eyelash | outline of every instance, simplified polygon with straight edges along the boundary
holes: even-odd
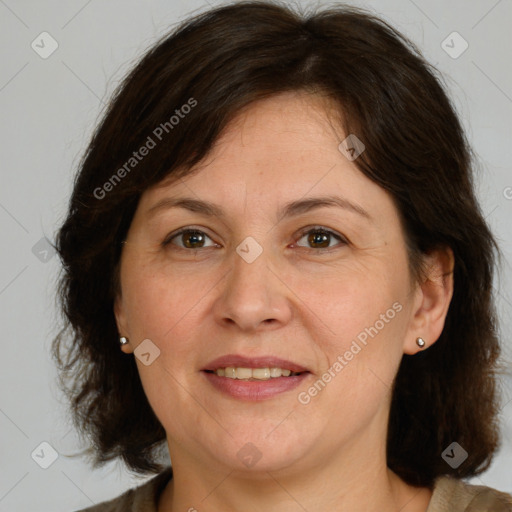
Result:
[[[325,252],[329,252],[332,250],[348,244],[348,242],[344,237],[329,229],[319,226],[312,227],[308,227],[301,230],[299,236],[295,242],[296,243],[306,235],[312,232],[318,232],[326,234],[337,239],[341,244],[332,247],[320,248],[315,248],[300,246],[299,247],[305,248],[316,252],[320,251]],[[199,233],[209,238],[213,241],[211,237],[201,229],[190,227],[186,227],[166,237],[162,244],[163,247],[168,247],[174,239],[186,233]],[[185,251],[197,251],[201,249],[209,249],[214,248],[213,246],[196,248],[197,249],[181,247],[178,245],[174,244],[177,249]]]

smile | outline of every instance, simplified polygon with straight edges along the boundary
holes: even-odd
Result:
[[[214,371],[210,371],[220,377],[242,380],[267,380],[275,378],[294,376],[298,375],[302,372],[293,372],[289,369],[275,368],[256,368],[234,367],[228,367],[224,368],[219,368]]]
[[[234,368],[230,371],[231,376],[223,375],[218,375],[217,371],[224,372],[230,367],[223,369],[219,369],[215,371],[204,370],[199,372],[205,377],[207,381],[215,390],[228,397],[244,401],[260,401],[270,399],[296,388],[312,373],[306,371],[299,373],[288,370],[282,370],[279,368],[268,368],[268,373],[273,369],[276,376],[278,370],[284,373],[280,376],[262,378],[254,377],[254,372],[258,375],[266,375],[267,368]],[[240,377],[232,375],[239,372],[238,370],[242,370]],[[251,373],[251,377],[242,377],[249,374],[249,370]],[[288,376],[284,375],[289,372]]]

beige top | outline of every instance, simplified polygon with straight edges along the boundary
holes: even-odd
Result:
[[[446,476],[438,478],[435,482],[433,493],[427,512],[512,512],[512,496],[485,486],[470,485],[460,480]],[[137,488],[129,490],[117,498],[77,512],[157,512],[157,505],[159,497],[172,475],[172,470],[170,467]]]

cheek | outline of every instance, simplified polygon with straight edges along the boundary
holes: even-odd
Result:
[[[312,278],[306,282],[297,280],[295,291],[311,314],[303,317],[308,319],[306,327],[321,356],[319,362],[321,368],[315,386],[302,389],[303,403],[309,401],[321,404],[335,404],[348,410],[357,410],[362,419],[378,409],[391,391],[393,381],[403,354],[403,339],[407,323],[407,317],[405,300],[408,280],[406,271],[394,271],[385,265],[369,268],[352,266],[343,272],[337,271],[322,279]]]
[[[397,333],[403,331],[404,314],[400,314],[404,309],[404,301],[407,280],[398,278],[398,270],[394,275],[381,264],[379,267],[354,269],[354,266],[335,269],[331,272],[295,279],[291,287],[301,302],[296,304],[304,311],[309,311],[310,327],[316,323],[316,327],[311,332],[318,332],[318,340],[319,344],[342,349],[358,336],[363,344],[366,339],[396,337]]]
[[[126,276],[123,288],[123,300],[130,323],[131,329],[137,333],[137,337],[147,337],[162,342],[170,338],[175,338],[179,332],[182,336],[178,339],[187,339],[190,335],[190,323],[199,322],[198,314],[201,308],[201,302],[213,288],[214,280],[212,276],[191,272],[175,273],[156,271],[140,266],[138,270],[131,270]]]
[[[212,290],[213,284],[205,278],[191,279],[192,272],[185,275],[172,275],[151,271],[142,267],[136,272],[132,266],[130,271],[126,273],[123,289],[124,302],[129,319],[131,335],[136,339],[136,345],[145,339],[150,339],[160,350],[159,356],[148,367],[137,360],[138,369],[144,391],[155,413],[165,428],[184,440],[190,427],[187,422],[202,424],[204,411],[191,399],[189,381],[196,370],[197,362],[197,354],[201,353],[203,341],[198,339],[198,328],[201,324],[202,299]],[[172,413],[177,410],[181,411],[179,415]]]
[[[367,303],[362,302],[361,307],[354,307],[354,302],[350,300],[341,308],[333,308],[331,317],[323,317],[333,331],[329,336],[321,335],[314,341],[321,349],[323,366],[313,381],[299,390],[298,401],[301,421],[311,422],[311,416],[327,418],[325,428],[335,436],[341,435],[354,436],[380,413],[384,414],[390,400],[393,382],[402,357],[402,341],[405,313],[402,304],[397,301],[386,300],[378,301],[374,300]]]

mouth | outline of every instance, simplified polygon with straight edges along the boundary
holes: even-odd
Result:
[[[311,372],[304,367],[293,362],[274,357],[268,357],[248,358],[243,356],[229,355],[217,359],[209,363],[202,371],[209,383],[217,390],[234,398],[253,401],[268,399],[297,387]]]
[[[290,370],[276,367],[268,368],[270,367],[258,368],[234,367],[227,367],[225,368],[219,368],[215,370],[204,370],[208,373],[215,374],[220,377],[248,381],[263,381],[276,378],[297,376],[305,372],[293,372]]]
[[[251,375],[255,378],[270,378],[284,376],[289,376],[293,373],[300,373],[310,371],[305,367],[292,361],[273,356],[268,356],[250,357],[234,354],[230,354],[218,358],[208,363],[202,370],[210,372],[215,372],[224,370],[224,376],[230,378],[239,378],[237,375],[237,370],[242,370],[240,373],[241,378],[250,378],[245,370],[256,370],[256,375]],[[265,370],[275,370],[271,374],[263,373],[257,370]],[[282,372],[278,376],[278,370]]]

